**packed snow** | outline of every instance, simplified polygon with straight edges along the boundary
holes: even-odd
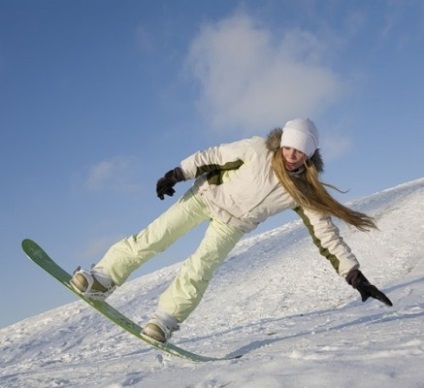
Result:
[[[348,205],[376,217],[380,230],[363,233],[339,223],[342,235],[359,259],[365,276],[389,296],[395,305],[390,308],[373,299],[362,303],[357,292],[336,274],[328,262],[320,256],[301,221],[291,222],[279,228],[242,240],[216,273],[202,302],[172,339],[175,344],[193,352],[209,356],[244,354],[242,358],[226,361],[196,363],[167,355],[137,339],[112,323],[80,300],[17,323],[0,330],[0,387],[185,387],[190,388],[237,387],[397,387],[408,388],[424,386],[424,177],[358,200]],[[144,323],[155,308],[158,297],[172,279],[178,269],[177,264],[127,282],[110,297],[109,302],[136,322]]]

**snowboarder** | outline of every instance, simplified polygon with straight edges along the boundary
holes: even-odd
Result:
[[[171,207],[140,232],[122,240],[111,246],[102,259],[89,272],[79,268],[74,273],[71,283],[75,290],[92,299],[105,299],[119,286],[143,263],[168,247],[177,239],[203,221],[209,222],[205,235],[195,252],[182,264],[178,274],[159,299],[158,307],[143,329],[143,333],[160,342],[166,342],[179,326],[199,304],[214,272],[245,233],[251,231],[269,217],[288,209],[296,211],[306,226],[320,252],[349,284],[359,291],[363,301],[373,297],[390,306],[391,302],[386,296],[367,280],[359,269],[359,262],[339,233],[331,218],[336,217],[362,231],[377,227],[374,220],[367,215],[344,206],[330,195],[326,187],[336,188],[320,181],[319,176],[323,169],[323,162],[318,145],[318,130],[310,119],[294,119],[286,123],[284,127],[272,130],[267,138],[255,137],[199,151],[188,157],[158,180],[156,189],[158,197],[163,200],[165,195],[173,196],[175,183],[195,178],[194,185]]]

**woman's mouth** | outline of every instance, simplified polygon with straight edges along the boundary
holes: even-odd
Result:
[[[285,163],[287,170],[291,171],[297,168],[297,163],[293,163],[286,161]]]

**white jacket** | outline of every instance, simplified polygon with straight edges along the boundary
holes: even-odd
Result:
[[[295,210],[301,217],[312,236],[314,243],[319,247],[320,251],[331,263],[341,276],[345,276],[353,267],[359,267],[359,263],[339,234],[338,228],[333,224],[329,215],[320,214],[310,210],[300,208],[282,186],[272,168],[271,161],[274,150],[270,148],[269,138],[254,137],[197,152],[181,162],[181,168],[186,179],[196,179],[195,184],[213,216],[246,232],[253,230],[270,216],[277,214],[287,209]],[[277,136],[281,136],[281,132],[277,132]],[[271,135],[276,136],[275,130]]]

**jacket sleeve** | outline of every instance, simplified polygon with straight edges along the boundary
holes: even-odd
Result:
[[[314,244],[318,247],[320,254],[324,256],[341,276],[345,277],[352,268],[359,268],[359,263],[355,256],[339,234],[339,230],[333,223],[329,215],[306,209],[299,206],[294,209],[302,219],[310,234],[313,240]]]
[[[181,167],[184,173],[185,179],[193,179],[211,171],[222,170],[232,170],[240,167],[248,156],[248,150],[251,149],[251,144],[255,139],[246,139],[237,142],[225,144],[218,146],[209,148],[203,151],[199,151],[188,157],[181,162]]]

